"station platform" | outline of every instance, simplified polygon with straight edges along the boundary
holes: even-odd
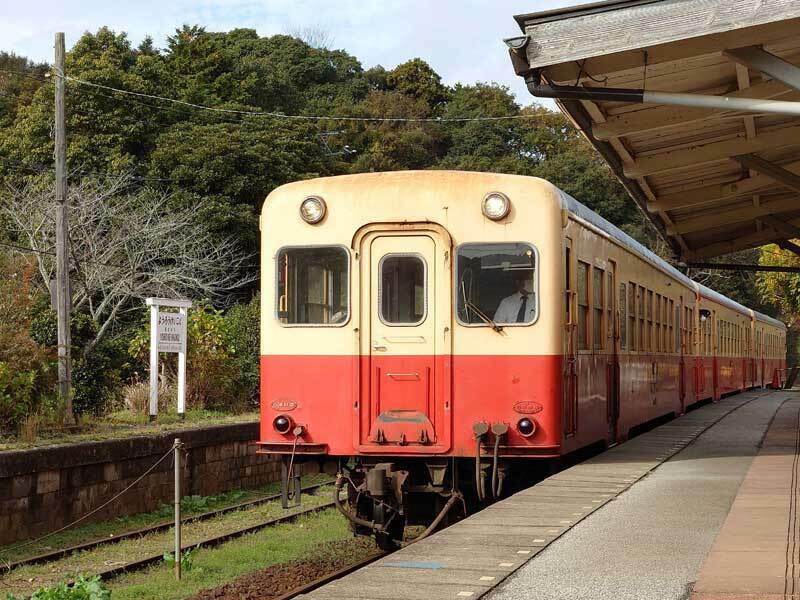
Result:
[[[304,600],[426,599],[490,598],[494,600],[607,598],[723,600],[800,597],[800,534],[796,514],[800,436],[800,392],[754,390],[707,405],[542,481],[442,531],[304,596]]]

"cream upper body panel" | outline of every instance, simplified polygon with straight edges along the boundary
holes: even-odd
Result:
[[[552,184],[537,178],[499,174],[444,171],[406,171],[342,176],[295,182],[276,189],[266,199],[260,216],[262,293],[261,355],[305,354],[326,355],[354,355],[360,353],[359,324],[361,294],[358,264],[358,241],[366,231],[402,230],[405,224],[452,243],[452,249],[443,252],[443,276],[437,280],[437,294],[447,293],[449,303],[453,301],[453,256],[459,244],[482,242],[526,242],[533,246],[537,255],[537,318],[531,326],[507,327],[500,334],[487,327],[467,327],[452,319],[448,332],[452,337],[452,352],[457,355],[527,355],[534,354],[555,355],[561,353],[562,255],[562,203],[560,193]],[[350,318],[341,327],[284,326],[276,318],[276,260],[281,247],[335,245],[346,247],[350,257]],[[489,192],[502,192],[511,200],[510,214],[498,223],[488,219],[481,213],[481,203]],[[318,196],[325,200],[327,215],[318,225],[308,225],[299,215],[299,204],[308,196]]]

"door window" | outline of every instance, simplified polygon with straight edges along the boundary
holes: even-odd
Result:
[[[594,349],[603,349],[604,345],[603,326],[603,302],[604,292],[603,288],[604,276],[604,271],[596,266],[593,269],[592,291],[593,303],[592,328],[593,328],[592,336]]]
[[[380,316],[384,323],[394,325],[418,325],[425,320],[427,310],[426,291],[426,272],[425,263],[420,255],[389,254],[383,257],[380,264],[380,277],[379,292]]]
[[[589,328],[590,317],[589,306],[589,274],[591,267],[586,263],[582,261],[578,261],[577,273],[578,283],[578,296],[577,300],[578,306],[578,350],[588,350],[590,337]]]

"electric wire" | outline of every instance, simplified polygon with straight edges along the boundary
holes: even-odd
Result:
[[[31,247],[23,246],[11,243],[0,241],[0,246],[4,246],[23,252],[50,255],[54,256],[57,254],[55,252],[43,250]]]
[[[8,74],[20,76],[36,80],[42,82],[46,82],[47,80],[46,75],[37,75],[32,73],[4,68],[0,68],[0,72]]]
[[[131,96],[162,101],[199,110],[225,114],[248,116],[264,116],[278,119],[302,121],[327,121],[409,123],[448,123],[485,122],[511,120],[520,120],[545,117],[550,115],[534,114],[527,114],[496,116],[462,117],[449,118],[445,117],[360,117],[348,116],[288,114],[271,111],[255,111],[212,107],[173,98],[139,92],[135,92],[80,79],[70,76],[56,73],[55,76],[79,85],[93,87]]]

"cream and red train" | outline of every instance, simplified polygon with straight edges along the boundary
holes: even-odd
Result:
[[[785,366],[785,326],[692,281],[605,220],[546,181],[528,177],[472,172],[421,171],[365,174],[308,180],[282,186],[268,196],[262,211],[261,451],[286,455],[287,460],[333,459],[339,462],[339,485],[349,488],[350,508],[341,506],[359,532],[374,532],[384,546],[399,538],[404,524],[436,522],[463,497],[486,499],[502,493],[503,481],[535,467],[531,459],[554,458],[597,443],[612,444],[625,439],[631,429],[666,415],[683,413],[688,405],[757,386],[780,386]]]

